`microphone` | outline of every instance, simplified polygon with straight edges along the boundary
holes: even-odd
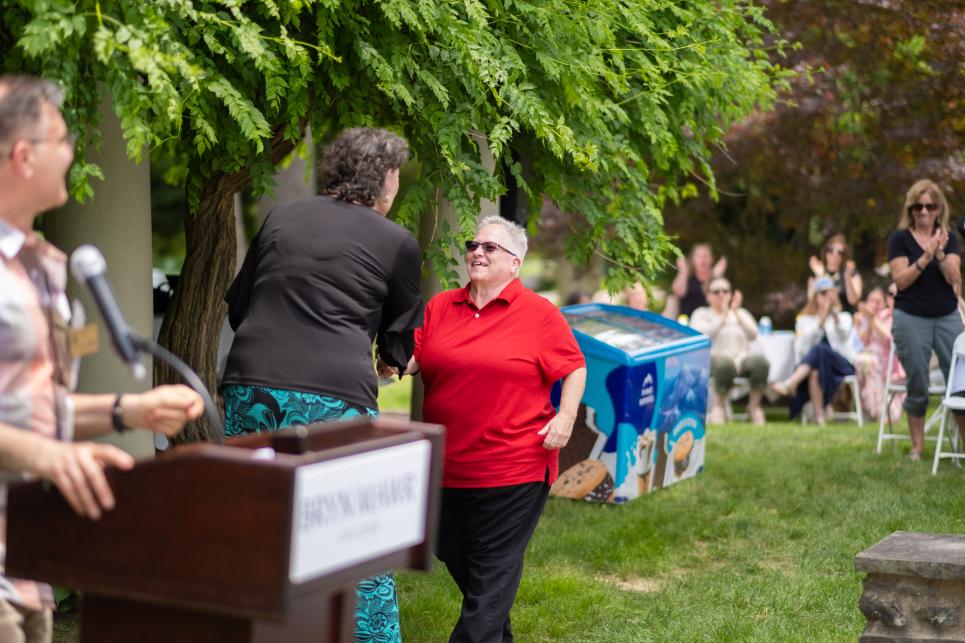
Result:
[[[128,366],[134,378],[141,381],[146,375],[146,369],[140,361],[140,352],[135,345],[132,333],[124,318],[106,275],[106,262],[100,251],[92,245],[82,245],[75,250],[70,259],[71,270],[76,280],[86,285],[90,292],[109,331],[115,351]]]

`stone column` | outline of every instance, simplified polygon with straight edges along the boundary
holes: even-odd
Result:
[[[127,157],[125,142],[117,119],[107,98],[101,107],[103,142],[102,149],[89,155],[104,171],[105,181],[94,180],[95,197],[82,205],[71,200],[63,209],[44,216],[44,229],[47,239],[69,254],[78,246],[87,243],[98,246],[107,261],[108,275],[129,325],[140,335],[151,338],[153,331],[152,250],[149,163],[147,156],[138,166]],[[150,387],[150,381],[135,382],[126,367],[113,351],[109,337],[94,303],[86,291],[71,278],[69,290],[71,297],[82,301],[88,320],[98,323],[100,350],[82,360],[78,391],[92,393],[118,393],[143,391]],[[123,435],[115,434],[104,439],[139,457],[154,457],[153,435],[145,431],[132,431]],[[152,373],[150,356],[143,359],[148,374]]]
[[[867,573],[858,607],[868,622],[859,640],[864,643],[882,643],[886,641],[927,641],[938,642],[965,641],[965,536],[907,532],[894,533],[854,558],[855,569]]]

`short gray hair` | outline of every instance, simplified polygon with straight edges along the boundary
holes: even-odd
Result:
[[[63,90],[53,82],[26,75],[1,75],[0,80],[0,145],[15,143],[14,138],[22,135],[23,131],[32,126],[39,126],[41,122],[42,103],[47,102],[59,110],[63,102]]]
[[[482,228],[489,225],[498,225],[503,227],[510,241],[510,249],[515,252],[520,260],[523,260],[528,249],[528,242],[527,233],[525,228],[513,222],[498,215],[487,215],[479,220],[477,227],[477,232]]]

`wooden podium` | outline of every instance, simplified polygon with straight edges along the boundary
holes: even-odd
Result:
[[[110,470],[108,476],[117,506],[95,522],[76,516],[56,489],[39,482],[14,485],[9,490],[6,571],[11,577],[28,578],[82,590],[81,640],[88,642],[238,642],[353,641],[356,580],[396,568],[430,569],[438,513],[443,431],[440,426],[365,418],[234,438],[219,446],[204,444],[178,448],[154,460],[140,462],[130,471]]]

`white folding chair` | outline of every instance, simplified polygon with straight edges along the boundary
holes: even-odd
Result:
[[[892,341],[890,348],[885,370],[885,392],[879,422],[879,428],[876,452],[880,455],[884,441],[903,440],[910,440],[909,432],[896,433],[889,412],[890,406],[895,395],[907,392],[905,381],[898,382],[892,381],[892,373],[898,360],[895,350],[895,345]],[[945,383],[930,383],[928,390],[929,396],[942,396],[945,392]],[[928,419],[925,426],[925,435],[940,421],[941,415],[938,408]],[[887,431],[884,429],[887,422]],[[941,379],[945,379],[943,373]],[[930,440],[934,438],[925,438]]]
[[[949,414],[953,411],[965,411],[965,397],[953,395],[953,390],[962,388],[961,383],[956,382],[956,368],[959,358],[965,354],[965,333],[961,333],[955,340],[949,371],[946,377],[946,386],[940,410],[941,416],[932,471],[934,476],[937,472],[937,468],[940,460],[944,458],[952,459],[956,465],[960,466],[959,460],[965,458],[965,453],[959,453],[959,434],[957,422],[954,423],[949,439],[951,451],[944,451],[944,434]]]

